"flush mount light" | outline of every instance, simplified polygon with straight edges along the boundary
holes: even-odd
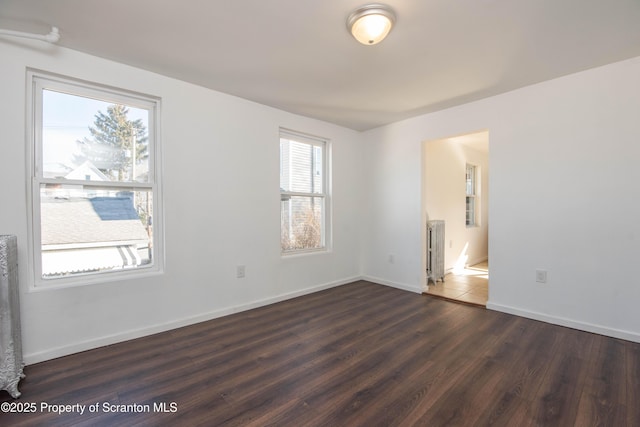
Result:
[[[395,22],[395,14],[391,8],[382,4],[368,4],[357,9],[350,14],[347,20],[347,27],[355,39],[361,43],[367,45],[374,45],[380,42],[387,36]]]

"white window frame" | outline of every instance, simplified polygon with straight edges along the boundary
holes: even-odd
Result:
[[[477,227],[479,225],[478,214],[478,167],[475,165],[467,163],[465,167],[465,223],[467,228]],[[468,191],[467,184],[467,179],[470,170],[472,171],[471,182],[472,185],[471,192]],[[471,209],[469,209],[469,205],[472,205]],[[472,220],[469,223],[468,219]],[[470,199],[472,203],[469,203]]]
[[[281,202],[285,198],[299,196],[304,197],[323,198],[323,208],[321,212],[322,230],[320,247],[316,248],[293,249],[281,250],[281,256],[288,256],[311,253],[326,252],[331,251],[331,218],[330,187],[331,183],[330,174],[330,142],[328,139],[295,131],[289,129],[281,128],[279,134],[279,140],[286,139],[320,148],[322,153],[322,193],[312,193],[285,191],[281,189],[280,194]],[[282,166],[283,158],[282,151],[280,150],[280,169],[281,177],[284,172]],[[316,172],[312,165],[312,173]]]
[[[163,210],[160,169],[162,164],[159,121],[161,105],[160,98],[148,95],[37,70],[27,69],[27,141],[28,205],[29,261],[33,275],[30,285],[30,291],[61,288],[137,278],[161,274],[164,270],[164,241]],[[88,186],[126,191],[147,191],[152,193],[153,213],[153,234],[152,263],[147,266],[141,266],[134,269],[94,272],[54,278],[43,278],[42,267],[40,189],[42,184],[54,184],[63,182],[66,184]],[[149,164],[148,182],[105,182],[78,180],[64,180],[44,177],[42,156],[43,94],[43,90],[51,90],[113,103],[149,110],[148,136]]]

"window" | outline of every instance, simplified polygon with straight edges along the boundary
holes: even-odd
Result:
[[[37,72],[30,72],[31,154],[31,225],[32,256],[36,287],[90,281],[88,276],[101,277],[115,277],[135,271],[161,271],[161,237],[159,173],[157,118],[160,100],[154,98]]]
[[[477,187],[476,166],[468,164],[466,166],[466,227],[472,227],[477,225],[476,208],[476,199],[477,193],[476,189]]]
[[[281,204],[281,249],[283,253],[291,253],[303,251],[326,249],[328,192],[327,189],[327,142],[324,140],[282,130],[280,136],[280,182]]]

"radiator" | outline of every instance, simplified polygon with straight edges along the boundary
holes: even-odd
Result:
[[[444,281],[444,264],[445,230],[445,220],[432,220],[427,222],[427,282],[431,279],[434,283],[438,280]]]
[[[16,398],[20,396],[18,389],[18,383],[24,376],[23,371],[24,365],[22,357],[18,280],[17,261],[17,241],[16,236],[0,235],[0,358],[0,390],[7,390],[12,397]]]

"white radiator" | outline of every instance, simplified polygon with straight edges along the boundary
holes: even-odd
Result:
[[[16,236],[0,235],[0,358],[0,390],[7,390],[12,397],[16,398],[20,396],[18,389],[18,383],[24,376],[23,371],[24,365],[22,357],[22,352],[20,320],[17,260],[17,241]]]
[[[435,282],[438,280],[444,281],[444,258],[445,236],[445,220],[432,220],[427,222],[427,283],[430,279]]]

